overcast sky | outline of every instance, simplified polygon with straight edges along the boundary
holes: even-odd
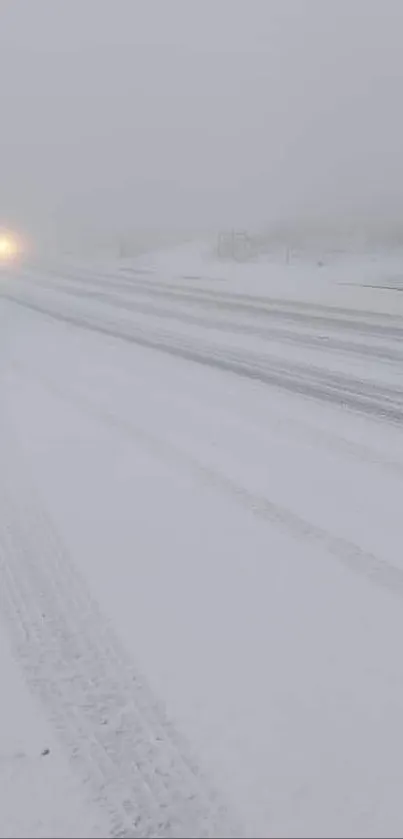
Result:
[[[0,0],[0,140],[1,168],[0,219],[34,228],[45,224],[109,224],[114,226],[264,224],[280,216],[365,210],[382,212],[403,206],[403,0]]]

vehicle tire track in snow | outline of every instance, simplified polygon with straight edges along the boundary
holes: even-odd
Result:
[[[271,341],[277,341],[295,346],[302,346],[328,353],[340,353],[403,365],[403,350],[355,341],[346,341],[332,335],[309,334],[277,325],[264,326],[253,320],[239,322],[227,317],[217,317],[213,312],[213,317],[202,316],[191,312],[169,307],[143,299],[144,291],[140,299],[134,295],[127,296],[127,293],[119,292],[111,285],[101,290],[90,290],[84,287],[82,283],[74,287],[72,283],[58,286],[56,282],[41,280],[38,283],[41,289],[56,291],[74,298],[105,303],[113,308],[154,316],[171,321],[237,335],[249,335]],[[357,335],[360,328],[357,323]]]
[[[210,345],[198,346],[181,336],[168,332],[159,331],[150,336],[147,330],[122,319],[109,321],[105,315],[100,319],[78,311],[61,310],[44,303],[2,292],[0,296],[13,303],[63,322],[85,329],[166,353],[172,356],[262,382],[294,394],[322,401],[398,424],[403,423],[403,388],[397,388],[338,374],[328,373],[320,368],[295,364],[281,363],[267,355],[261,357],[255,353],[236,352],[226,347]]]
[[[327,451],[339,454],[359,463],[374,466],[403,481],[403,461],[385,453],[377,447],[368,445],[313,425],[300,417],[297,419],[282,415],[281,419],[265,414],[264,426],[252,416],[248,416],[248,427],[255,440],[259,440],[263,450],[265,446],[265,433],[269,427],[274,433],[293,440],[297,439],[306,444],[320,445]],[[35,380],[49,391],[54,391],[59,398],[67,393],[56,386],[47,375],[30,363],[9,357],[7,367],[19,376]],[[211,416],[202,400],[197,402],[195,407],[194,397],[189,401],[183,392],[179,398],[176,393],[174,402],[187,412],[195,410],[197,417],[206,417],[207,424]],[[236,411],[222,415],[220,409],[214,408],[214,421],[224,424],[235,430],[243,429],[243,424],[238,419]],[[166,397],[160,387],[152,396],[156,411],[164,411]],[[136,390],[142,389],[143,397],[151,398],[148,379],[146,385],[136,376]],[[106,374],[114,375],[113,368],[106,367]],[[122,370],[121,361],[118,368]],[[105,369],[105,361],[102,368]]]
[[[33,692],[44,705],[89,793],[107,811],[111,835],[117,837],[213,837],[239,834],[190,756],[187,748],[138,674],[68,556],[29,481],[20,451],[2,416],[0,426],[0,615],[5,622],[15,655]]]
[[[197,479],[209,487],[223,493],[257,517],[277,527],[294,539],[322,547],[343,566],[349,571],[359,575],[368,582],[403,599],[403,569],[367,550],[350,540],[332,533],[324,528],[307,520],[289,508],[276,503],[265,496],[254,493],[230,477],[202,462],[191,452],[167,439],[162,438],[112,411],[106,406],[96,401],[77,388],[68,388],[48,379],[44,376],[38,376],[38,381],[57,396],[75,405],[89,415],[133,439],[153,455],[193,473]]]
[[[301,314],[310,319],[318,315],[325,316],[326,321],[334,322],[337,328],[347,322],[354,331],[358,331],[363,323],[365,327],[377,327],[388,332],[391,327],[398,330],[398,334],[393,332],[391,334],[401,338],[403,334],[403,325],[401,316],[383,312],[331,305],[295,299],[266,296],[198,287],[157,280],[153,278],[151,282],[135,275],[140,271],[134,271],[134,275],[129,278],[122,277],[122,272],[95,273],[91,270],[83,273],[82,267],[73,271],[59,267],[51,271],[46,267],[35,275],[35,281],[41,282],[44,276],[51,276],[54,285],[60,282],[65,285],[72,283],[82,288],[92,286],[96,289],[120,289],[124,291],[147,293],[154,296],[162,292],[164,296],[176,301],[178,296],[175,292],[186,294],[186,299],[200,304],[205,302],[210,305],[217,302],[223,305],[232,304],[238,308],[253,307],[253,313],[265,315],[274,313],[277,317],[283,313]],[[33,276],[31,270],[20,271],[20,276],[29,280]]]

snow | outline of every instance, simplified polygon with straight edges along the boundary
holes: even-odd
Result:
[[[39,708],[34,703],[27,690],[3,632],[0,636],[1,707],[0,724],[0,837],[58,837],[103,836],[104,826],[87,802],[62,752],[54,734]]]
[[[283,254],[276,249],[258,259],[247,262],[217,258],[215,242],[195,242],[145,255],[133,263],[136,271],[140,268],[170,282],[175,278],[186,280],[195,287],[201,280],[205,288],[234,291],[240,293],[263,295],[285,299],[327,303],[348,308],[364,308],[368,311],[403,314],[403,253],[397,249],[391,252],[355,253],[348,252],[319,254],[296,253],[287,265]],[[130,259],[122,264],[130,271]]]
[[[61,544],[98,607],[154,696],[163,703],[167,716],[235,823],[248,836],[401,836],[403,675],[401,660],[403,574],[401,504],[403,472],[402,423],[367,407],[388,400],[385,388],[392,389],[396,406],[400,406],[403,380],[398,337],[388,329],[403,329],[400,292],[339,285],[331,279],[310,278],[307,266],[292,269],[286,290],[278,268],[221,265],[189,245],[178,254],[158,254],[153,261],[125,267],[134,284],[132,290],[116,289],[117,267],[37,269],[3,284],[4,295],[48,309],[48,316],[6,299],[0,300],[1,393],[5,416],[0,453],[11,474],[13,462],[21,484],[32,485]],[[325,375],[343,374],[343,388],[356,377],[366,387],[364,403],[348,407],[226,371],[212,362],[233,353],[266,367],[274,339],[241,332],[264,317],[221,307],[230,329],[220,331],[217,312],[193,296],[195,287],[210,293],[278,297],[283,300],[323,306],[328,322],[319,325],[335,343],[333,349],[306,349],[303,335],[317,336],[315,323],[294,324],[295,348],[283,337],[285,305],[267,324],[277,329],[276,361],[301,365],[302,376],[316,364]],[[69,742],[48,727],[46,707],[34,706],[16,669],[26,667],[17,645],[6,642],[0,658],[12,699],[2,716],[17,728],[10,742],[0,735],[6,755],[29,752],[34,767],[45,767],[55,752],[62,768],[51,776],[55,790],[73,783],[63,763],[69,755]],[[119,809],[119,785],[107,794],[115,776],[107,776],[104,801],[93,783],[85,787],[85,808],[75,789],[71,806],[48,790],[59,825],[93,836],[88,812],[108,821],[110,801]],[[39,790],[22,828],[0,804],[0,834],[50,835],[45,780],[36,770]],[[214,353],[209,365],[96,331],[107,322],[114,330],[190,343],[194,350]],[[6,765],[22,795],[31,776],[23,763]],[[88,738],[98,735],[96,715],[88,715],[80,747],[85,758]],[[341,349],[347,315],[336,308],[348,308],[358,333],[348,332],[349,346]],[[140,284],[147,278],[156,293],[166,288],[165,308],[183,318],[169,318],[159,299]],[[123,754],[114,764],[124,783],[131,782]],[[106,289],[109,299],[90,298],[91,282]],[[87,668],[91,665],[84,623],[81,654]],[[0,488],[9,498],[13,482],[3,469]],[[52,318],[51,313],[81,318],[81,327]],[[349,345],[366,341],[369,364]],[[191,289],[188,302],[175,297],[178,285]],[[105,652],[101,680],[109,680],[111,664]],[[118,698],[108,687],[106,705],[113,710]],[[205,317],[206,329],[190,322],[191,314]],[[73,725],[67,683],[67,710],[62,719]],[[51,756],[40,758],[41,744],[51,743]],[[21,744],[33,731],[38,735],[33,746]],[[21,695],[29,705],[27,713],[13,698]],[[120,669],[113,683],[127,690]],[[73,763],[72,776],[80,778],[80,766]]]

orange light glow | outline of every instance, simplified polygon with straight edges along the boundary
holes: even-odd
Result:
[[[18,240],[14,235],[10,233],[0,232],[0,261],[12,261],[17,258],[21,251],[20,244]]]

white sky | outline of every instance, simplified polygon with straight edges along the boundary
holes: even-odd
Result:
[[[280,216],[360,210],[385,212],[390,208],[403,208],[403,0],[0,0],[0,146],[1,162],[0,218],[36,228],[42,224],[110,224],[116,226],[262,224]]]

